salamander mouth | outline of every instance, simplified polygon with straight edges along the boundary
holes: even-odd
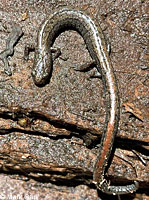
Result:
[[[33,80],[35,84],[35,85],[40,86],[45,86],[47,84],[49,76],[49,74],[45,74],[43,75],[40,73],[36,72],[36,70],[33,70],[32,73]]]

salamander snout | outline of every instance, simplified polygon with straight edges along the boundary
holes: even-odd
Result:
[[[52,61],[52,55],[49,53],[44,51],[43,53],[42,51],[42,55],[40,52],[36,52],[34,60],[33,68],[32,73],[33,80],[36,85],[40,86],[44,86],[47,82],[49,79],[51,73],[52,65],[53,64]]]

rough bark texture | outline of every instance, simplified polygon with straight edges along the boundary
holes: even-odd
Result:
[[[118,82],[120,92],[121,106],[121,115],[119,129],[115,142],[115,150],[110,167],[106,175],[111,182],[118,184],[126,184],[131,181],[138,180],[140,184],[140,188],[136,194],[130,194],[126,196],[122,196],[121,199],[148,199],[149,175],[148,159],[149,125],[148,121],[149,117],[148,64],[148,54],[147,49],[148,43],[147,36],[148,38],[147,9],[149,5],[148,0],[141,0],[113,1],[109,0],[91,1],[42,1],[26,0],[22,1],[16,0],[0,0],[0,51],[5,50],[5,42],[14,23],[19,24],[23,29],[24,34],[15,47],[15,52],[9,61],[13,71],[13,76],[8,76],[4,73],[3,64],[0,60],[0,172],[0,199],[13,199],[13,197],[20,199],[59,199],[102,199],[106,200],[111,199],[109,195],[98,193],[95,187],[92,183],[92,177],[93,167],[97,156],[100,139],[104,126],[105,115],[104,92],[101,80],[96,78],[90,78],[90,74],[92,74],[95,69],[89,72],[82,72],[74,71],[73,67],[84,63],[91,60],[85,46],[83,40],[77,33],[68,31],[60,35],[53,46],[61,48],[62,54],[54,63],[54,67],[50,83],[44,87],[40,88],[34,85],[31,75],[31,71],[33,62],[33,53],[31,53],[29,61],[24,61],[23,54],[25,45],[36,41],[37,31],[41,23],[51,11],[57,7],[61,7],[65,5],[80,7],[100,22],[106,38],[110,41],[111,47],[111,53],[110,55]],[[118,197],[111,197],[117,199]]]

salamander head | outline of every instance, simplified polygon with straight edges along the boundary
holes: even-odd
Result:
[[[42,52],[38,50],[36,50],[35,53],[34,63],[33,65],[32,76],[35,84],[39,86],[44,86],[47,82],[50,77],[52,66],[53,62],[52,64],[52,57],[51,52],[42,51]]]

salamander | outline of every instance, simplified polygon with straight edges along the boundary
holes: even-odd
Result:
[[[93,181],[97,187],[99,189],[103,192],[110,194],[123,194],[133,192],[138,188],[138,182],[134,182],[133,184],[124,186],[110,186],[108,182],[105,178],[105,170],[110,157],[116,133],[117,132],[120,114],[120,102],[117,83],[116,78],[114,74],[113,69],[106,47],[106,45],[102,31],[98,23],[92,20],[90,16],[79,10],[75,9],[66,8],[62,8],[50,14],[40,26],[37,38],[37,46],[35,49],[35,55],[32,73],[33,80],[37,86],[44,85],[46,84],[48,79],[49,79],[53,63],[52,56],[52,46],[56,38],[61,33],[67,30],[74,30],[78,32],[83,38],[90,55],[93,60],[96,64],[96,68],[102,74],[102,79],[105,91],[106,105],[106,111],[105,128],[102,136],[98,155],[96,161],[93,173]]]

